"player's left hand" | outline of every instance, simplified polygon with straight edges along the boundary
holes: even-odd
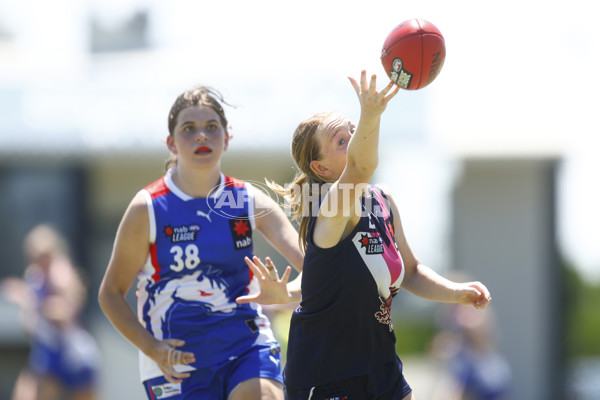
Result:
[[[483,309],[490,303],[492,299],[489,291],[485,285],[477,281],[473,281],[475,282],[460,283],[455,290],[455,293],[457,297],[457,302],[464,305],[471,305],[478,309]]]
[[[240,304],[252,302],[256,302],[264,304],[284,304],[290,301],[291,296],[287,288],[288,280],[292,269],[288,265],[281,278],[279,278],[277,270],[271,259],[267,256],[265,260],[266,265],[255,255],[252,260],[245,256],[245,262],[257,278],[260,286],[260,292],[255,294],[240,296],[235,301]]]

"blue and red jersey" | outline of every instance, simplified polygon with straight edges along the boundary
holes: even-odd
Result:
[[[197,362],[189,366],[178,366],[180,371],[209,366],[238,356],[253,346],[276,344],[268,321],[257,304],[236,304],[235,299],[258,289],[258,284],[243,259],[253,255],[254,206],[253,188],[249,183],[222,175],[220,185],[206,198],[194,198],[181,191],[171,179],[173,169],[169,170],[165,176],[139,191],[147,203],[150,221],[149,258],[137,278],[138,317],[141,324],[158,339],[177,338],[187,342],[180,350],[194,352]],[[155,363],[140,351],[140,367],[142,381],[162,375]]]

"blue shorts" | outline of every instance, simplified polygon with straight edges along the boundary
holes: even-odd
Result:
[[[208,367],[190,371],[190,377],[186,378],[179,384],[170,384],[163,376],[144,381],[143,383],[148,399],[153,400],[163,399],[176,400],[226,400],[233,389],[239,384],[247,380],[258,377],[271,379],[283,383],[281,369],[280,348],[278,344],[270,347],[254,347],[242,355],[232,360],[228,360],[219,364]]]
[[[99,363],[98,352],[94,339],[86,332],[82,330],[74,330],[57,337],[53,343],[49,344],[39,340],[34,340],[31,346],[28,362],[28,366],[35,375],[46,377],[52,377],[67,389],[75,390],[94,387],[98,381]]]
[[[362,400],[366,399],[371,400],[400,400],[413,391],[406,381],[402,372],[402,363],[397,356],[395,362],[388,363],[376,368],[372,373],[365,375],[357,376],[309,388],[299,389],[299,390],[286,387],[287,400],[353,400],[357,399]],[[397,368],[399,368],[399,375]]]

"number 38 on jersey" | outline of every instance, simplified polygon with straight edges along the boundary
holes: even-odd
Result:
[[[185,268],[190,270],[194,269],[201,263],[201,259],[199,257],[199,250],[196,244],[189,244],[184,247],[179,245],[172,246],[169,253],[173,254],[173,262],[170,266],[170,269],[176,272],[181,272]]]

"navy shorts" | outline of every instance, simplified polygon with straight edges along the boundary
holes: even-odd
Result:
[[[178,384],[169,383],[163,376],[144,381],[143,385],[148,399],[191,400],[226,400],[233,389],[239,384],[249,379],[260,377],[274,380],[283,383],[281,371],[280,350],[278,344],[270,347],[255,347],[242,355],[232,360],[228,360],[219,364],[208,367],[190,371],[190,377],[184,378],[182,382]]]
[[[376,368],[372,373],[365,375],[357,376],[309,388],[298,389],[298,390],[286,387],[287,400],[400,400],[413,391],[406,381],[402,372],[402,363],[398,357],[396,357],[396,362],[388,363]],[[396,368],[396,367],[399,367],[399,375]]]

